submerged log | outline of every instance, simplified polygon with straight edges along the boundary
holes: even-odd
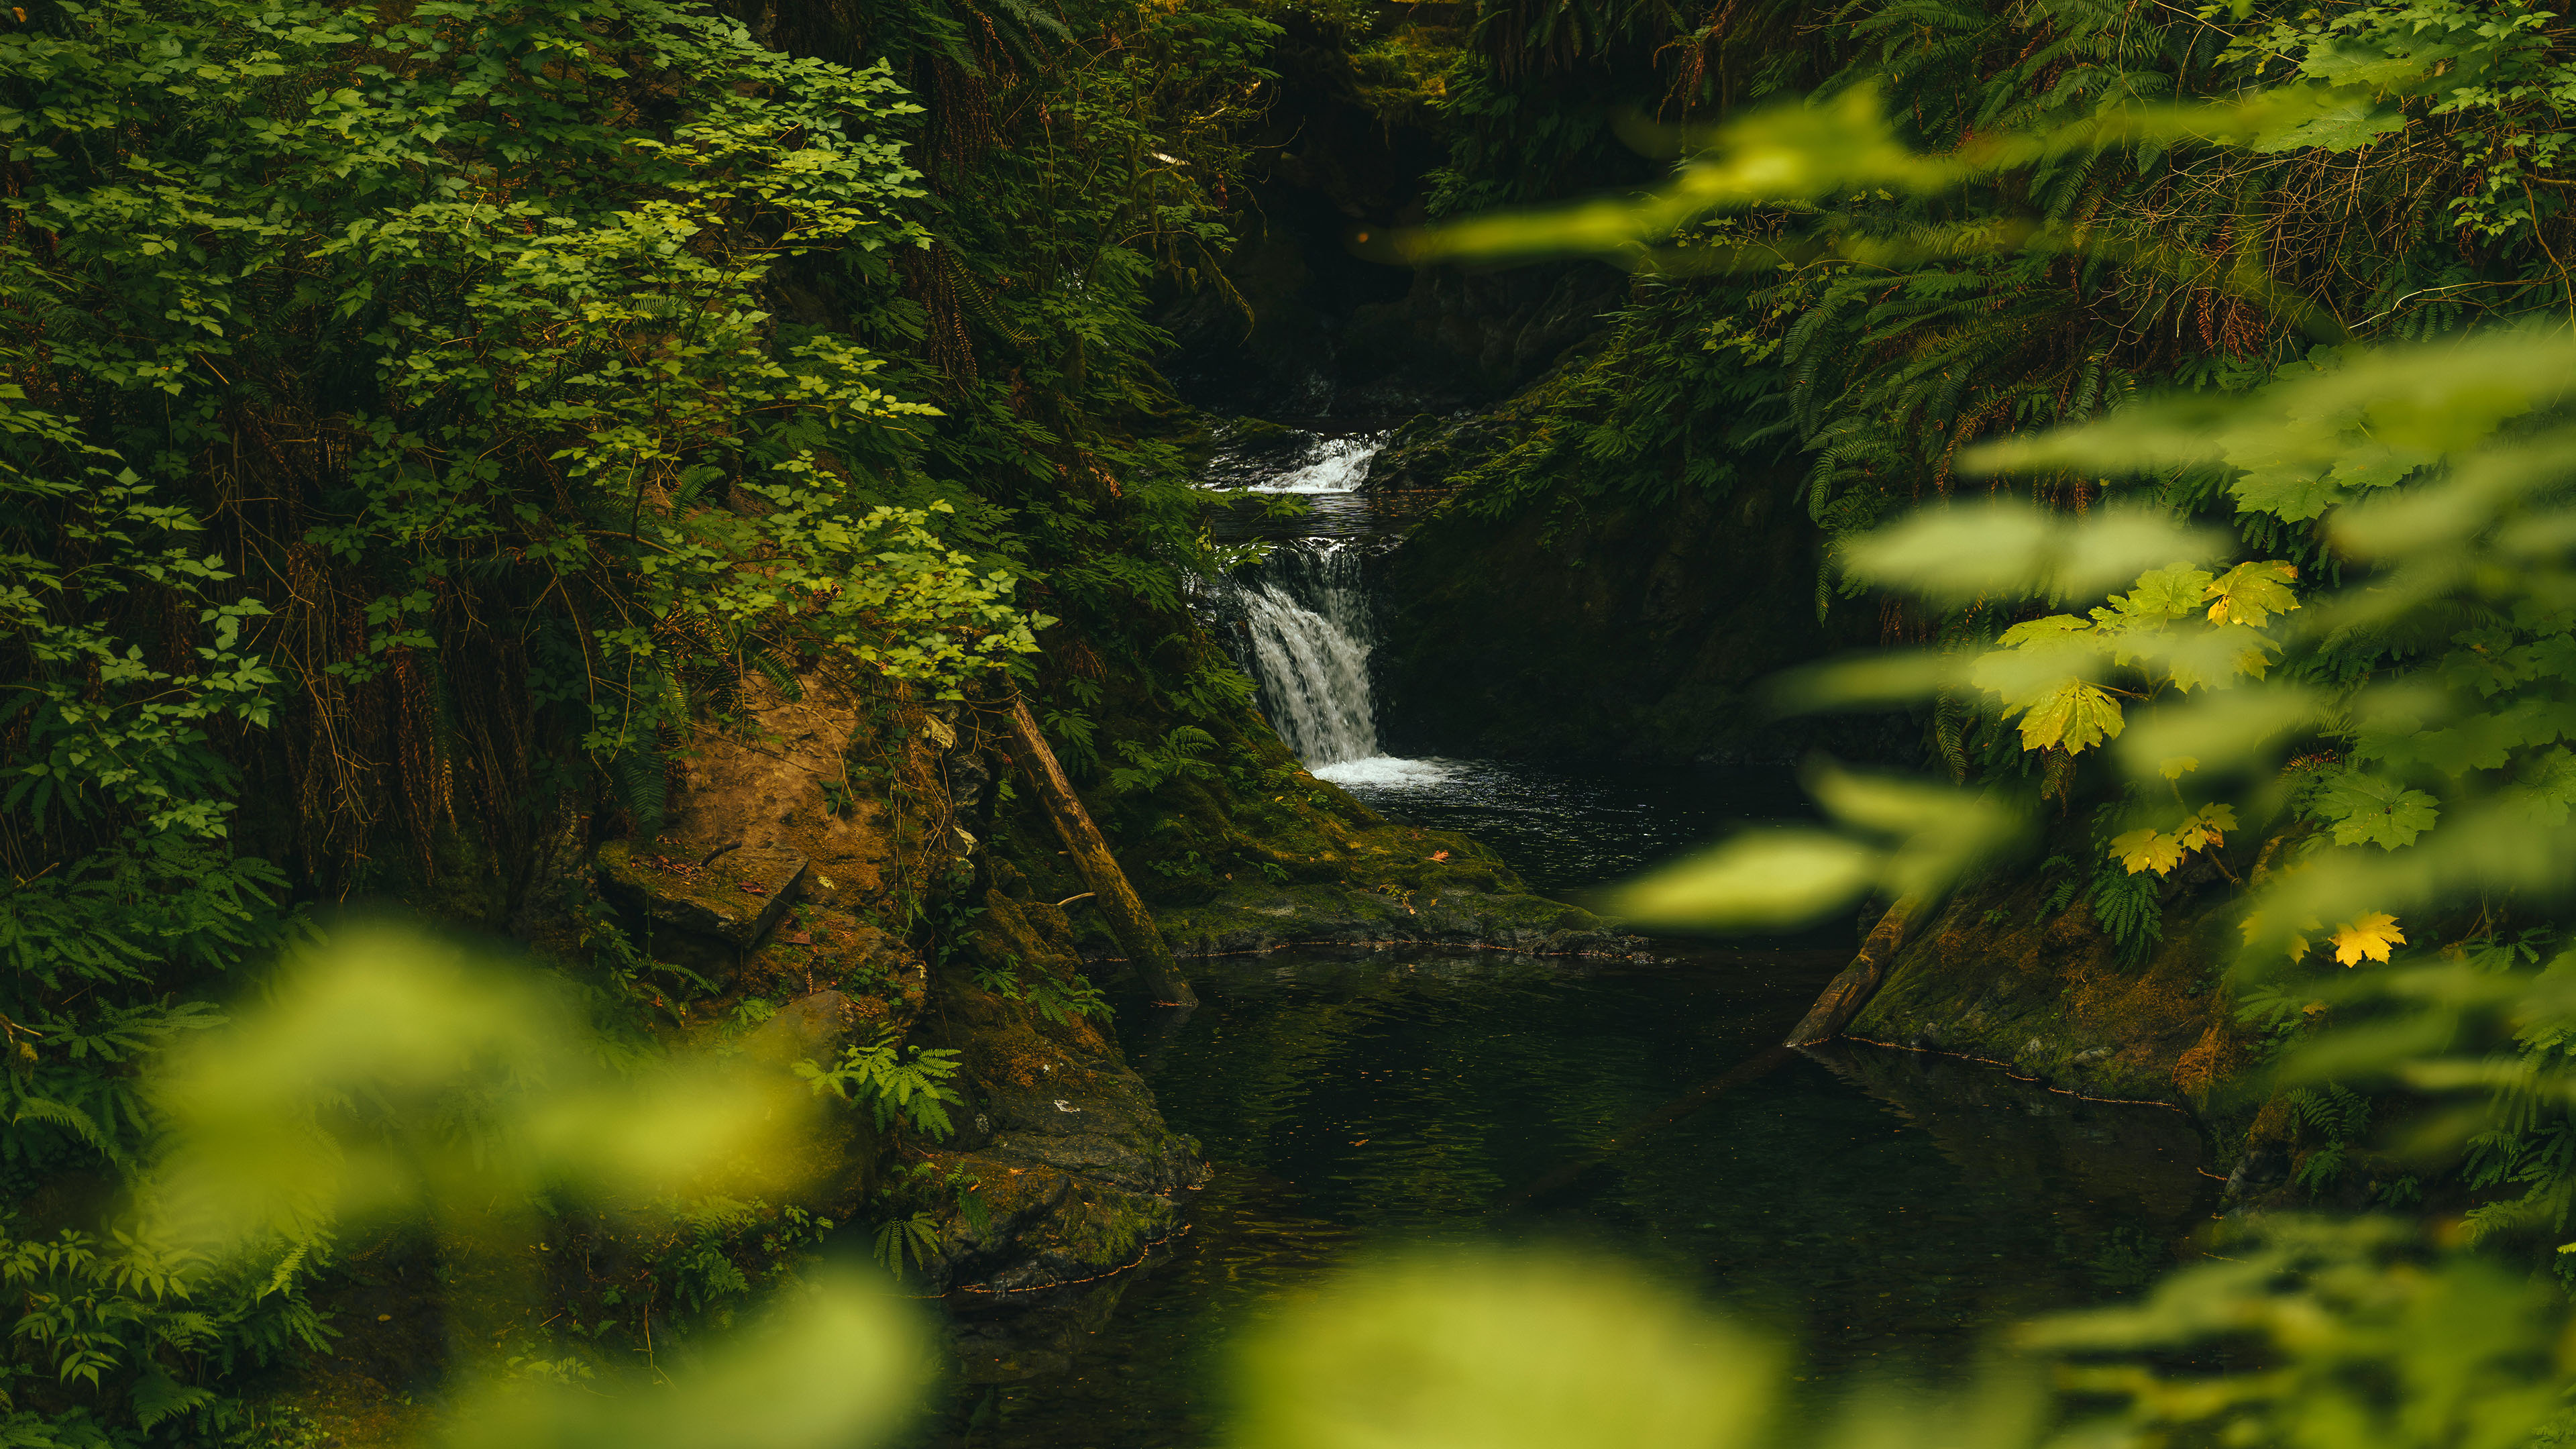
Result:
[[[1112,932],[1158,1003],[1195,1006],[1197,998],[1178,972],[1166,943],[1069,781],[1025,701],[1014,700],[1010,719],[1016,752],[1083,880],[1098,900]]]
[[[1874,994],[1895,958],[1917,928],[1932,914],[1932,901],[1922,894],[1902,896],[1884,915],[1865,940],[1854,960],[1826,986],[1812,1007],[1782,1044],[1793,1048],[1825,1042],[1840,1034]]]

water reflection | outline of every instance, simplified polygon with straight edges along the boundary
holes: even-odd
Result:
[[[1949,1060],[1859,1047],[1830,1058],[1800,1057],[1618,1153],[1571,1187],[1514,1212],[1495,1204],[1766,1046],[1843,961],[1840,951],[1713,952],[1674,967],[1597,969],[1482,953],[1392,959],[1301,953],[1212,966],[1198,977],[1206,1005],[1176,1025],[1131,1013],[1132,1045],[1175,1128],[1200,1137],[1218,1171],[1193,1208],[1194,1231],[1142,1268],[1032,1318],[970,1326],[971,1385],[942,1430],[945,1442],[1024,1446],[1204,1444],[1214,1440],[1225,1342],[1368,1245],[1398,1240],[1577,1241],[1618,1252],[1799,1339],[1815,1393],[1836,1400],[1876,1365],[1956,1366],[2002,1322],[2132,1289],[2168,1264],[2207,1211],[2191,1123],[2169,1110],[2086,1103]]]

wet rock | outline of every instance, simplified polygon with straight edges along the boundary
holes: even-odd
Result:
[[[802,923],[784,923],[744,964],[735,981],[737,989],[774,998],[815,992],[818,987],[841,985],[854,991],[853,1008],[873,1032],[909,1022],[926,998],[926,967],[906,943],[844,911],[799,911],[810,918]]]
[[[2166,943],[2144,964],[2124,962],[2081,904],[2053,913],[2044,907],[2045,883],[2033,872],[2003,872],[1964,888],[1899,956],[1879,991],[1850,1026],[1854,1036],[1937,1046],[1943,1050],[2012,1064],[2022,1075],[2047,1075],[2057,1084],[2091,1096],[2160,1101],[2199,1108],[2212,1084],[2236,1068],[2235,1023],[2220,997],[2184,989],[2208,976],[2211,927],[2233,930],[2234,921],[2214,918],[2215,902],[2190,901],[2168,915]]]
[[[948,1223],[934,1280],[943,1287],[1000,1297],[1092,1281],[1133,1266],[1182,1225],[1181,1195],[1203,1182],[1207,1171],[1194,1141],[1170,1132],[1142,1079],[1113,1055],[1035,1063],[1027,1081],[992,1072],[979,1075],[977,1114],[991,1135],[987,1144],[947,1160],[948,1169],[973,1175],[987,1221],[979,1227],[960,1215]]]
[[[997,869],[975,925],[936,979],[941,1022],[965,1069],[958,1080],[968,1099],[952,1113],[964,1130],[932,1157],[945,1172],[972,1177],[981,1221],[957,1207],[945,1207],[931,1282],[972,1299],[1033,1302],[1059,1288],[1091,1283],[1135,1267],[1153,1244],[1180,1230],[1185,1194],[1205,1178],[1197,1143],[1170,1130],[1144,1081],[1093,1019],[1064,1007],[1038,1008],[1042,992],[1061,1002],[1078,987],[1082,967],[1071,951],[1072,931],[1063,911],[1036,896],[1020,871]]]
[[[2291,1163],[2287,1149],[2277,1142],[2261,1142],[2253,1145],[2240,1157],[2226,1180],[2225,1198],[2232,1203],[2255,1197],[2285,1182],[2289,1175]]]

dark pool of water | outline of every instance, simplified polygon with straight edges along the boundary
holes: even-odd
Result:
[[[1772,1044],[1845,958],[1840,951],[1707,952],[1673,965],[1606,970],[1492,954],[1394,956],[1277,955],[1196,972],[1205,1004],[1184,1019],[1130,1012],[1127,1043],[1177,1129],[1199,1137],[1216,1172],[1193,1206],[1193,1231],[1135,1270],[997,1326],[936,1433],[938,1443],[1001,1446],[1194,1446],[1217,1442],[1228,1344],[1293,1294],[1369,1249],[1428,1240],[1573,1243],[1626,1256],[1721,1308],[1756,1316],[1800,1343],[1807,1392],[1832,1401],[1881,1366],[1956,1366],[2004,1322],[2133,1290],[2166,1266],[2209,1211],[2193,1128],[2176,1112],[2084,1102],[1940,1056],[1858,1046],[1799,1057],[1602,1158],[1598,1148]],[[1536,1203],[1513,1202],[1528,1185],[1598,1156],[1592,1168]]]
[[[1730,829],[1752,820],[1811,818],[1815,811],[1792,766],[1672,768],[1576,767],[1498,760],[1438,760],[1439,777],[1408,785],[1344,781],[1345,788],[1380,813],[1399,822],[1464,832],[1490,844],[1539,892],[1571,899],[1707,845]]]

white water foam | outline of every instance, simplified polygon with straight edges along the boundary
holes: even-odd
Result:
[[[1239,658],[1259,684],[1262,706],[1275,730],[1317,777],[1339,785],[1388,790],[1425,787],[1450,778],[1455,768],[1445,761],[1399,759],[1382,753],[1368,668],[1374,640],[1360,552],[1352,540],[1312,536],[1275,552],[1258,580],[1222,586],[1228,612],[1241,628]],[[1217,462],[1223,485],[1251,492],[1340,498],[1328,507],[1365,506],[1358,490],[1387,435],[1310,436],[1293,461],[1258,479],[1244,476],[1258,466],[1242,459]]]
[[[1354,492],[1365,477],[1371,460],[1384,447],[1384,436],[1360,435],[1319,439],[1308,448],[1296,466],[1270,478],[1247,485],[1249,491],[1300,494],[1330,494]]]
[[[1260,685],[1265,710],[1278,733],[1319,778],[1339,785],[1391,789],[1421,788],[1449,778],[1454,768],[1442,761],[1401,759],[1384,754],[1379,743],[1368,667],[1374,639],[1359,550],[1343,542],[1319,541],[1274,555],[1268,577],[1241,590],[1236,597],[1249,647],[1247,663]]]
[[[1447,782],[1456,776],[1459,768],[1449,762],[1437,759],[1405,759],[1381,754],[1314,767],[1311,772],[1315,777],[1343,787],[1388,790],[1423,788]]]

